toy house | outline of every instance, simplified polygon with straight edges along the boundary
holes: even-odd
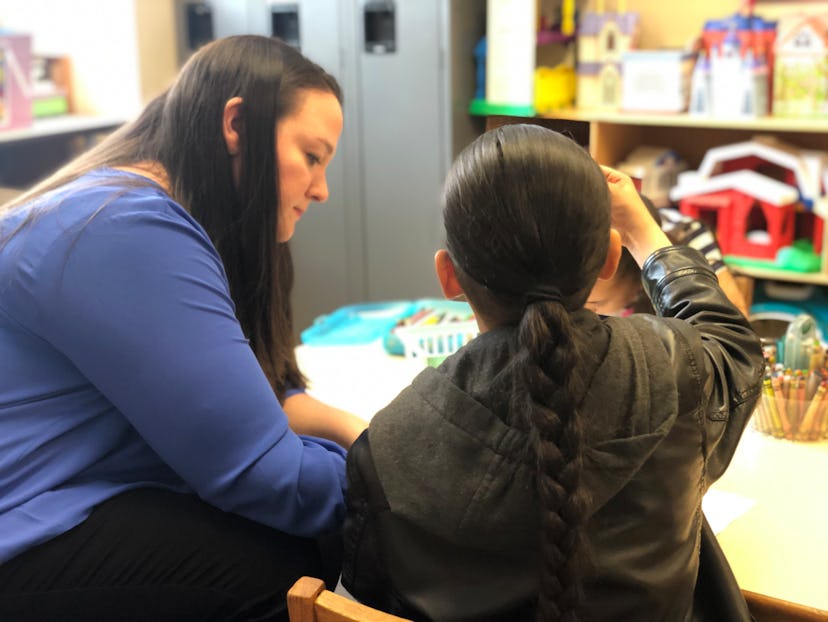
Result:
[[[778,141],[764,138],[710,149],[706,154],[698,170],[679,174],[678,185],[671,190],[670,198],[678,203],[682,213],[709,223],[714,227],[723,255],[779,262],[780,251],[793,245],[795,239],[806,238],[813,245],[813,254],[821,254],[823,235],[823,219],[828,213],[825,180],[828,167],[828,153],[797,150]]]
[[[820,14],[799,14],[785,17],[779,20],[775,49],[775,58],[773,100],[773,114],[781,116],[828,116],[828,13]]]
[[[577,105],[582,108],[605,109],[617,109],[621,106],[622,90],[622,57],[624,53],[637,47],[639,31],[639,15],[634,12],[587,12],[582,17],[579,25],[577,43]]]

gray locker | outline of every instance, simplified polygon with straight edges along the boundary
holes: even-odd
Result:
[[[338,152],[328,171],[330,198],[324,205],[312,206],[298,226],[292,244],[296,276],[293,298],[297,333],[318,317],[343,305],[366,301],[406,299],[440,295],[431,258],[444,241],[438,199],[447,169],[456,152],[483,130],[482,120],[470,118],[466,109],[475,92],[473,46],[485,32],[485,0],[212,0],[216,37],[243,31],[282,36],[336,76],[343,88],[345,125]]]

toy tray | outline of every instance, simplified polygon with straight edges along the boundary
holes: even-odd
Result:
[[[331,313],[318,317],[311,326],[300,333],[302,343],[309,345],[348,345],[365,344],[386,336],[401,319],[411,315],[417,311],[417,304],[411,301],[393,301],[391,302],[366,303],[342,307]]]
[[[424,358],[429,365],[436,365],[476,336],[479,330],[470,307],[466,302],[437,299],[422,299],[415,302],[416,311],[408,317],[402,319],[388,334],[384,340],[384,347],[390,354],[403,355],[409,358]]]
[[[303,345],[349,345],[366,344],[381,338],[384,349],[391,355],[423,358],[427,364],[436,365],[478,334],[478,329],[470,306],[465,302],[431,298],[426,298],[413,301],[396,301],[359,304],[342,307],[329,314],[318,317],[311,326],[300,334]]]
[[[479,330],[475,319],[432,326],[415,326],[398,328],[395,332],[402,343],[404,348],[405,356],[409,358],[423,358],[428,365],[436,366],[478,335]]]

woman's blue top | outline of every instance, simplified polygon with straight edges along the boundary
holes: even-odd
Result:
[[[0,563],[83,522],[97,504],[125,490],[145,485],[193,493],[211,504],[291,534],[310,536],[339,529],[344,515],[344,450],[330,441],[295,435],[236,318],[222,261],[203,228],[158,186],[137,186],[138,176],[109,169],[94,172],[0,218]],[[35,219],[20,229],[20,222],[34,209]]]

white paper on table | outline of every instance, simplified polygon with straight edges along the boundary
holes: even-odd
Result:
[[[703,498],[702,509],[714,533],[718,535],[734,520],[746,513],[755,505],[755,500],[738,494],[713,489],[709,489]]]

